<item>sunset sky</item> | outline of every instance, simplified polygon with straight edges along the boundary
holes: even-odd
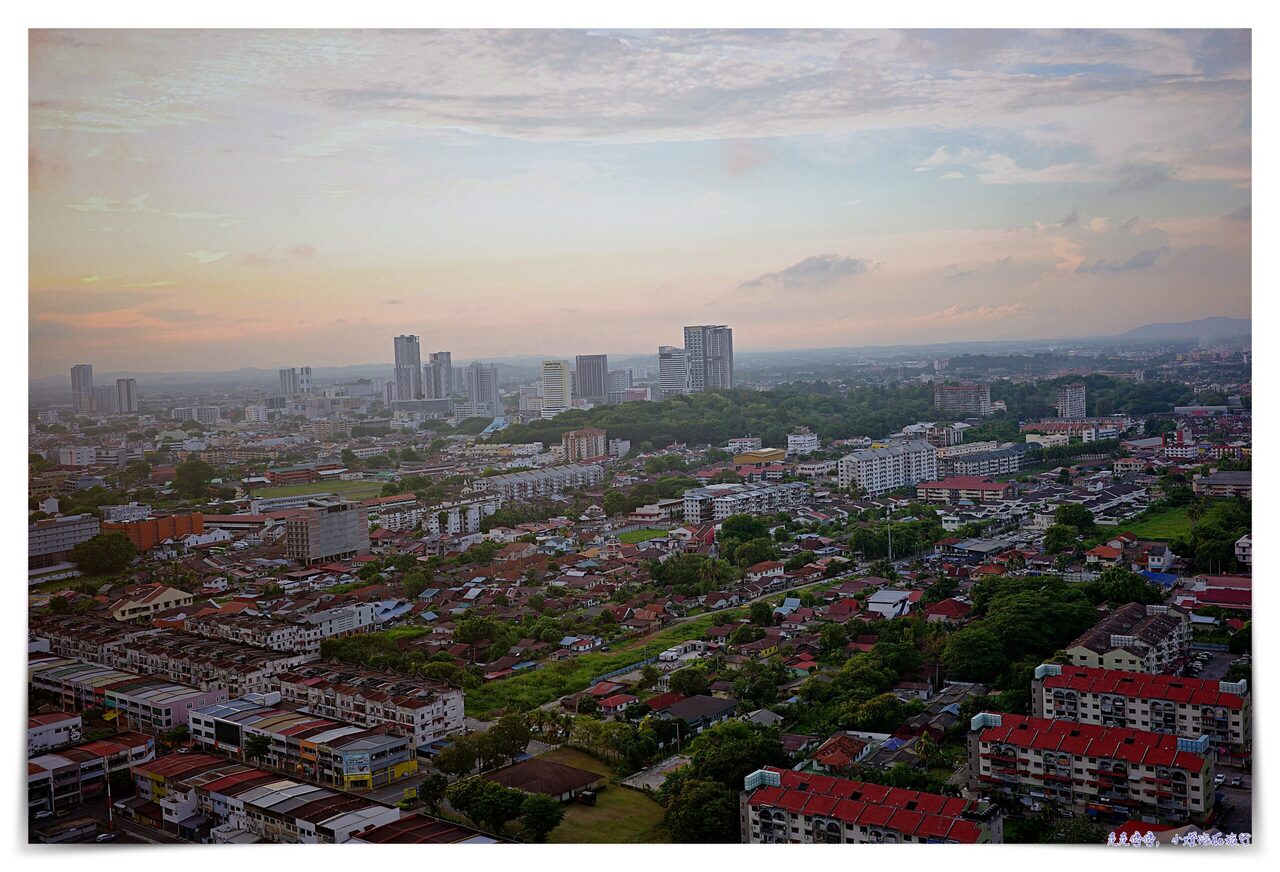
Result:
[[[89,361],[100,372],[205,370],[390,361],[393,335],[408,331],[463,361],[521,354],[632,353],[680,342],[683,324],[730,323],[737,351],[952,340],[1044,338],[1116,333],[1149,322],[1250,315],[1251,50],[1248,32],[937,32],[251,31],[33,31],[30,48],[30,368],[34,377],[61,373]]]

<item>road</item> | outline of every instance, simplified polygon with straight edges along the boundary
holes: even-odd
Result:
[[[1215,825],[1224,833],[1253,832],[1252,807],[1252,774],[1239,769],[1220,765],[1217,771],[1226,776],[1226,783],[1216,788],[1215,793],[1221,795],[1220,813]],[[1237,777],[1241,778],[1243,786],[1236,788],[1228,786],[1231,780]]]

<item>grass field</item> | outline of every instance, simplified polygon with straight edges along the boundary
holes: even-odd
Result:
[[[1189,534],[1192,526],[1186,507],[1159,510],[1151,513],[1140,522],[1123,524],[1119,529],[1127,530],[1142,539],[1164,541]]]
[[[483,717],[496,710],[529,711],[565,695],[586,689],[594,677],[629,665],[648,656],[654,656],[675,643],[701,637],[708,627],[734,619],[734,612],[717,612],[678,625],[645,638],[632,640],[618,644],[610,652],[596,652],[545,665],[533,670],[505,679],[489,682],[477,689],[466,691],[464,703],[467,715]]]
[[[652,529],[644,529],[623,533],[618,535],[619,541],[623,544],[636,544],[666,535],[667,531]]]
[[[568,748],[558,748],[542,756],[546,759],[609,776],[608,786],[597,794],[597,805],[587,806],[576,802],[566,806],[564,819],[548,838],[550,843],[667,843],[669,839],[663,826],[663,808],[645,793],[618,784],[608,765],[582,752]]]
[[[361,481],[339,481],[325,481],[253,490],[253,496],[266,498],[333,493],[351,499],[364,499],[379,496],[383,485],[379,482]]]

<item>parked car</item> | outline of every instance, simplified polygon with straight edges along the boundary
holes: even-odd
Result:
[[[1241,777],[1233,777],[1230,782],[1230,786],[1234,788],[1240,788],[1244,785]]]
[[[54,812],[49,810],[43,810],[35,812],[34,819],[40,820],[50,818],[54,816]]]
[[[95,842],[107,842],[115,840],[117,837],[117,833],[113,832],[106,832],[98,834],[95,838]]]
[[[1214,778],[1214,786],[1221,786],[1226,780],[1226,776],[1222,774],[1217,774]]]

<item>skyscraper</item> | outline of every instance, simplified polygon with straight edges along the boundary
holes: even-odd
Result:
[[[416,335],[401,335],[394,338],[394,348],[396,399],[401,400],[424,399],[419,339]]]
[[[1086,417],[1086,386],[1082,383],[1071,383],[1059,387],[1057,405],[1059,417],[1066,419],[1077,419]]]
[[[724,325],[701,325],[684,327],[685,350],[687,355],[690,393],[733,388],[733,368],[732,329]]]
[[[130,378],[116,379],[115,387],[117,395],[116,409],[121,414],[135,414],[139,411],[136,379]]]
[[[501,416],[502,410],[499,400],[496,365],[474,362],[466,368],[467,388],[470,407],[470,415],[496,417]]]
[[[93,410],[103,413],[113,413],[117,412],[116,396],[116,390],[114,386],[110,384],[96,385],[92,389],[93,401]]]
[[[429,362],[425,368],[424,388],[427,398],[440,399],[448,397],[453,391],[453,369],[451,361],[451,351],[439,351],[429,354]]]
[[[579,355],[575,358],[576,382],[576,397],[594,404],[603,404],[606,400],[609,388],[609,376],[607,354]]]
[[[314,388],[314,384],[312,378],[312,368],[309,366],[304,366],[299,369],[298,374],[299,389],[301,393],[309,394],[313,392]]]
[[[632,373],[631,369],[617,369],[608,371],[608,391],[606,402],[610,404],[623,403],[626,390],[633,386]]]
[[[281,393],[286,396],[290,396],[301,392],[299,373],[296,368],[279,369],[279,374],[281,389]]]
[[[659,380],[661,398],[683,395],[690,393],[689,366],[688,357],[684,348],[669,346],[659,346]]]
[[[71,383],[74,407],[78,411],[91,411],[93,406],[93,367],[89,364],[79,364],[71,367]]]
[[[568,409],[572,402],[571,371],[567,361],[559,360],[543,360],[542,365],[542,383],[543,391],[542,418],[549,418]]]

